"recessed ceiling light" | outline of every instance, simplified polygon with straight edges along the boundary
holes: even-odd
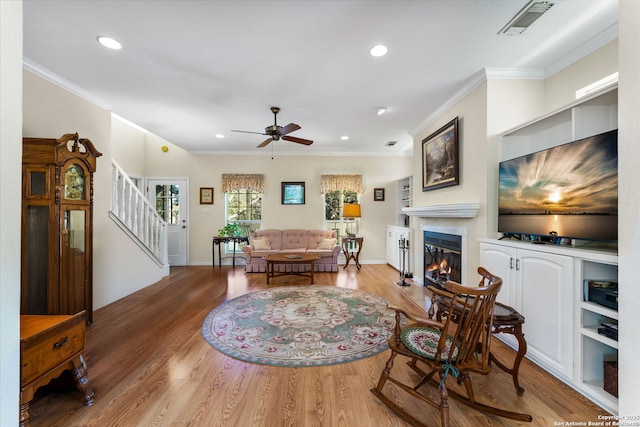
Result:
[[[349,139],[349,136],[343,135],[345,136],[341,136],[340,139],[345,141]]]
[[[379,57],[384,56],[388,52],[388,48],[386,46],[382,45],[376,45],[370,49],[370,54],[375,57]]]
[[[110,37],[104,36],[97,36],[97,41],[102,45],[106,47],[111,49],[118,50],[122,48],[122,45],[116,40]]]
[[[216,134],[216,138],[223,139],[225,136],[222,134]]]
[[[379,107],[375,107],[373,111],[377,114],[375,115],[381,115],[387,112],[389,110],[385,107],[381,106]]]

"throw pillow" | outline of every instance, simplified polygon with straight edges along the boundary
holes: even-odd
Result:
[[[324,238],[322,242],[321,241],[317,248],[319,250],[328,250],[332,249],[335,245],[338,239],[334,238]]]
[[[252,243],[254,250],[271,250],[270,244],[269,243],[268,238],[254,238],[256,239],[252,239]]]

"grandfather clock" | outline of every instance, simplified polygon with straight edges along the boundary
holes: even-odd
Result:
[[[93,210],[93,174],[96,170],[96,158],[102,155],[88,139],[80,139],[77,134],[64,134],[60,139],[38,138],[23,138],[22,187],[21,298],[21,314],[74,314],[86,309],[88,323],[92,323],[92,242]]]

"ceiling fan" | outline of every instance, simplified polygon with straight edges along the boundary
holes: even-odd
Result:
[[[301,127],[295,123],[291,123],[283,127],[278,125],[277,124],[277,115],[280,110],[280,107],[271,107],[271,110],[274,115],[274,124],[266,127],[264,132],[256,132],[237,130],[232,130],[232,132],[252,133],[256,134],[267,135],[270,137],[257,146],[257,148],[265,147],[266,146],[273,141],[277,141],[281,139],[288,141],[305,145],[310,145],[314,142],[311,140],[288,136],[289,133],[301,129]]]

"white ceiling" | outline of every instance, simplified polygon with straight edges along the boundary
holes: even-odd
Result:
[[[24,66],[81,94],[118,115],[191,152],[230,153],[331,154],[411,154],[413,137],[445,104],[468,86],[486,67],[492,74],[546,77],[617,37],[618,0],[556,0],[553,8],[518,37],[496,34],[529,0],[299,1],[189,1],[24,0]],[[278,125],[294,122],[303,127],[290,135],[315,141],[310,147],[280,140],[258,150],[265,136],[229,132],[233,129],[261,132],[274,121],[269,106],[279,106]],[[118,51],[108,50],[95,42],[98,35],[114,36],[124,47]],[[387,45],[390,53],[380,59],[369,56],[369,48],[380,43]],[[374,115],[374,107],[388,106],[386,115]],[[393,147],[385,146],[390,140],[399,142]],[[339,139],[348,134],[349,141]]]

